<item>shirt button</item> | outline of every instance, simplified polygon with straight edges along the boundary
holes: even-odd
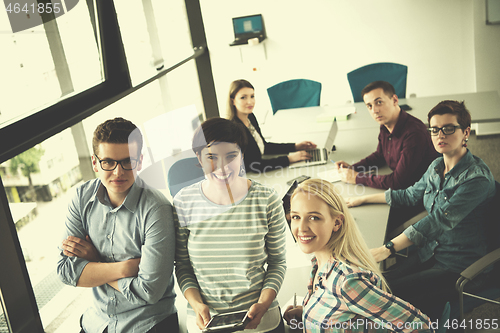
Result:
[[[111,259],[113,258],[110,254],[110,256],[107,257]]]
[[[113,318],[114,315],[112,314],[111,313],[110,318]]]
[[[448,197],[444,197],[445,201],[447,198]]]
[[[110,297],[110,300],[113,301],[114,299],[114,297]]]
[[[391,136],[390,138],[389,136],[388,140],[392,140]]]
[[[111,239],[111,235],[107,235],[107,238],[110,239]]]

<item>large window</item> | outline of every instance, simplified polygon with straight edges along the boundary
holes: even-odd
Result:
[[[189,132],[196,117],[202,118],[208,100],[216,101],[198,1],[166,1],[155,0],[130,3],[114,2],[110,0],[79,1],[75,8],[48,24],[14,34],[5,32],[10,27],[0,26],[1,70],[0,88],[4,93],[0,105],[0,263],[0,311],[0,332],[78,332],[79,318],[90,302],[89,289],[64,286],[57,277],[55,270],[68,202],[77,186],[95,177],[90,164],[92,134],[97,125],[108,119],[119,116],[131,120],[145,133],[147,123],[165,117],[174,122],[191,122],[186,126],[175,126],[174,131],[184,127]],[[173,136],[160,133],[154,140],[169,140],[172,154],[176,152],[175,147],[187,147],[186,142],[170,142],[174,140],[187,140],[190,134]],[[146,134],[145,161],[155,162],[148,142],[154,135]],[[176,157],[167,154],[160,163]],[[191,39],[198,43],[194,53]],[[161,190],[169,197],[166,184]],[[160,176],[166,179],[167,166]],[[209,109],[218,110],[215,103]]]
[[[161,0],[150,0],[146,1],[116,1],[116,8],[122,35],[133,87],[157,74],[159,70],[170,67],[192,55],[193,49],[189,33],[189,29],[184,1],[176,0],[165,1]]]
[[[65,14],[50,22],[16,33],[12,33],[6,11],[0,11],[0,43],[2,51],[0,55],[0,72],[2,76],[0,83],[0,90],[2,94],[0,101],[0,128],[59,101],[67,95],[83,91],[102,82],[103,74],[101,70],[100,51],[96,42],[87,5],[82,3]]]
[[[78,330],[79,317],[89,304],[88,290],[66,286],[59,281],[55,270],[58,257],[57,245],[62,241],[60,237],[63,231],[67,207],[75,188],[85,182],[77,151],[89,151],[88,158],[81,164],[90,166],[91,143],[93,131],[97,125],[108,119],[119,116],[131,120],[141,129],[147,143],[163,147],[180,147],[187,151],[193,133],[190,119],[185,119],[184,114],[192,118],[197,116],[196,103],[200,98],[199,93],[185,92],[183,101],[187,106],[178,110],[165,110],[162,101],[162,95],[159,82],[155,82],[116,102],[81,122],[83,137],[74,137],[75,133],[68,129],[44,141],[38,145],[1,164],[2,177],[23,255],[45,332],[66,332]],[[175,158],[175,151],[160,155],[156,153],[157,158],[152,157],[146,144],[144,152],[147,161],[162,162],[167,164]],[[159,189],[168,197],[167,184],[162,180],[167,179],[166,174],[152,174],[156,179],[149,177],[151,184]],[[184,81],[196,82],[196,77],[188,65],[178,69],[184,73]],[[149,123],[158,124],[158,119],[168,119],[164,126],[150,128]],[[34,164],[32,172],[26,173],[26,164]],[[142,171],[149,175],[147,162]],[[183,132],[172,135],[176,127]],[[170,79],[168,73],[164,79]],[[168,91],[166,97],[171,98]],[[83,147],[76,146],[83,143]]]
[[[2,306],[0,308],[0,332],[9,332],[7,325],[7,321],[6,321],[3,309],[3,303]]]

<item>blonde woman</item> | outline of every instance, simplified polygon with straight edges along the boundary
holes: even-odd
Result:
[[[307,331],[361,332],[366,331],[388,332],[392,331],[401,332],[431,332],[429,318],[410,304],[390,293],[386,282],[360,233],[358,228],[344,201],[329,182],[318,179],[304,181],[296,190],[291,199],[292,232],[303,253],[313,253],[312,270],[308,290],[302,305],[296,308],[288,307],[283,316],[291,327],[302,327]]]
[[[315,149],[317,145],[309,141],[305,141],[300,143],[272,143],[265,140],[253,111],[255,104],[255,99],[254,88],[251,83],[246,80],[241,79],[231,82],[227,104],[228,116],[229,120],[244,125],[248,139],[248,144],[245,156],[245,167],[247,172],[259,172],[288,166],[292,163],[310,159],[311,155],[305,149]],[[287,154],[291,152],[296,152],[289,155],[266,159],[262,159],[262,155],[267,154],[277,155],[278,154]]]

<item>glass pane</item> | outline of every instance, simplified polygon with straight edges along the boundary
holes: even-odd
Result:
[[[77,186],[96,176],[90,168],[92,150],[91,143],[93,132],[97,125],[108,119],[120,116],[130,120],[136,124],[144,134],[147,147],[150,136],[146,135],[145,124],[160,118],[171,111],[169,124],[164,128],[160,128],[160,132],[165,133],[182,128],[187,132],[193,131],[192,119],[203,110],[194,61],[190,61],[162,78],[146,86],[86,119],[76,126],[82,126],[85,134],[81,137],[74,137],[79,132],[67,129],[12,159],[0,164],[0,172],[19,239],[45,332],[65,333],[79,331],[79,318],[91,304],[91,293],[89,288],[76,288],[64,285],[56,275],[56,264],[58,257],[57,247],[60,242],[69,203]],[[189,150],[192,133],[183,133],[183,136],[168,135],[169,146]],[[158,188],[169,198],[169,192],[165,181],[168,170],[167,164],[162,174],[153,174],[164,181],[159,186],[157,177],[154,186]],[[145,159],[141,176],[150,169],[152,162],[148,149],[144,149]],[[4,326],[0,314],[0,333],[8,332]],[[26,165],[31,165],[29,172],[23,172]],[[168,136],[160,136],[159,140],[165,140]],[[185,308],[185,304],[181,304],[180,308]]]
[[[65,286],[56,275],[57,249],[67,210],[68,201],[72,194],[74,187],[82,182],[79,160],[71,130],[67,129],[36,146],[1,164],[0,169],[10,207],[28,272],[35,295],[41,318],[46,332],[55,332],[55,324],[67,315],[63,313],[72,303],[76,299],[85,303],[84,293],[88,290]]]
[[[191,141],[194,130],[198,123],[194,118],[201,119],[204,114],[203,105],[194,59],[168,73],[168,74],[108,107],[91,117],[86,119],[82,122],[87,134],[92,133],[97,125],[108,119],[119,117],[131,120],[140,128],[144,138],[144,147],[143,151],[144,157],[143,168],[139,173],[148,183],[162,191],[171,200],[166,180],[168,169],[172,163],[191,154]],[[161,162],[160,174],[155,173],[160,169],[150,168],[153,164],[157,165]]]
[[[4,315],[3,308],[3,303],[1,307],[0,305],[0,333],[10,333],[10,331],[7,325],[7,323]]]
[[[193,51],[184,1],[180,0],[149,0],[133,2],[116,1],[115,4],[121,31],[131,78],[134,86],[157,74],[159,69],[168,68],[193,54]]]
[[[20,32],[12,33],[6,11],[0,11],[0,72],[5,79],[0,80],[0,90],[2,94],[0,101],[0,128],[12,122],[23,118],[29,115],[57,102],[72,93],[82,91],[102,82],[101,66],[98,49],[90,19],[88,9],[85,2],[81,2],[70,11],[60,16],[56,20]]]
[[[161,48],[166,69],[167,68],[188,57],[193,54],[193,49],[190,32],[184,0],[173,0],[169,1],[159,0],[152,0],[158,31]]]

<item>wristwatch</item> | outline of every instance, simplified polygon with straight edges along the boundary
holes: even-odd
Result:
[[[395,251],[394,245],[392,241],[390,241],[385,244],[385,247],[390,250],[391,254],[390,258],[391,257],[393,257],[396,253],[396,249]]]

